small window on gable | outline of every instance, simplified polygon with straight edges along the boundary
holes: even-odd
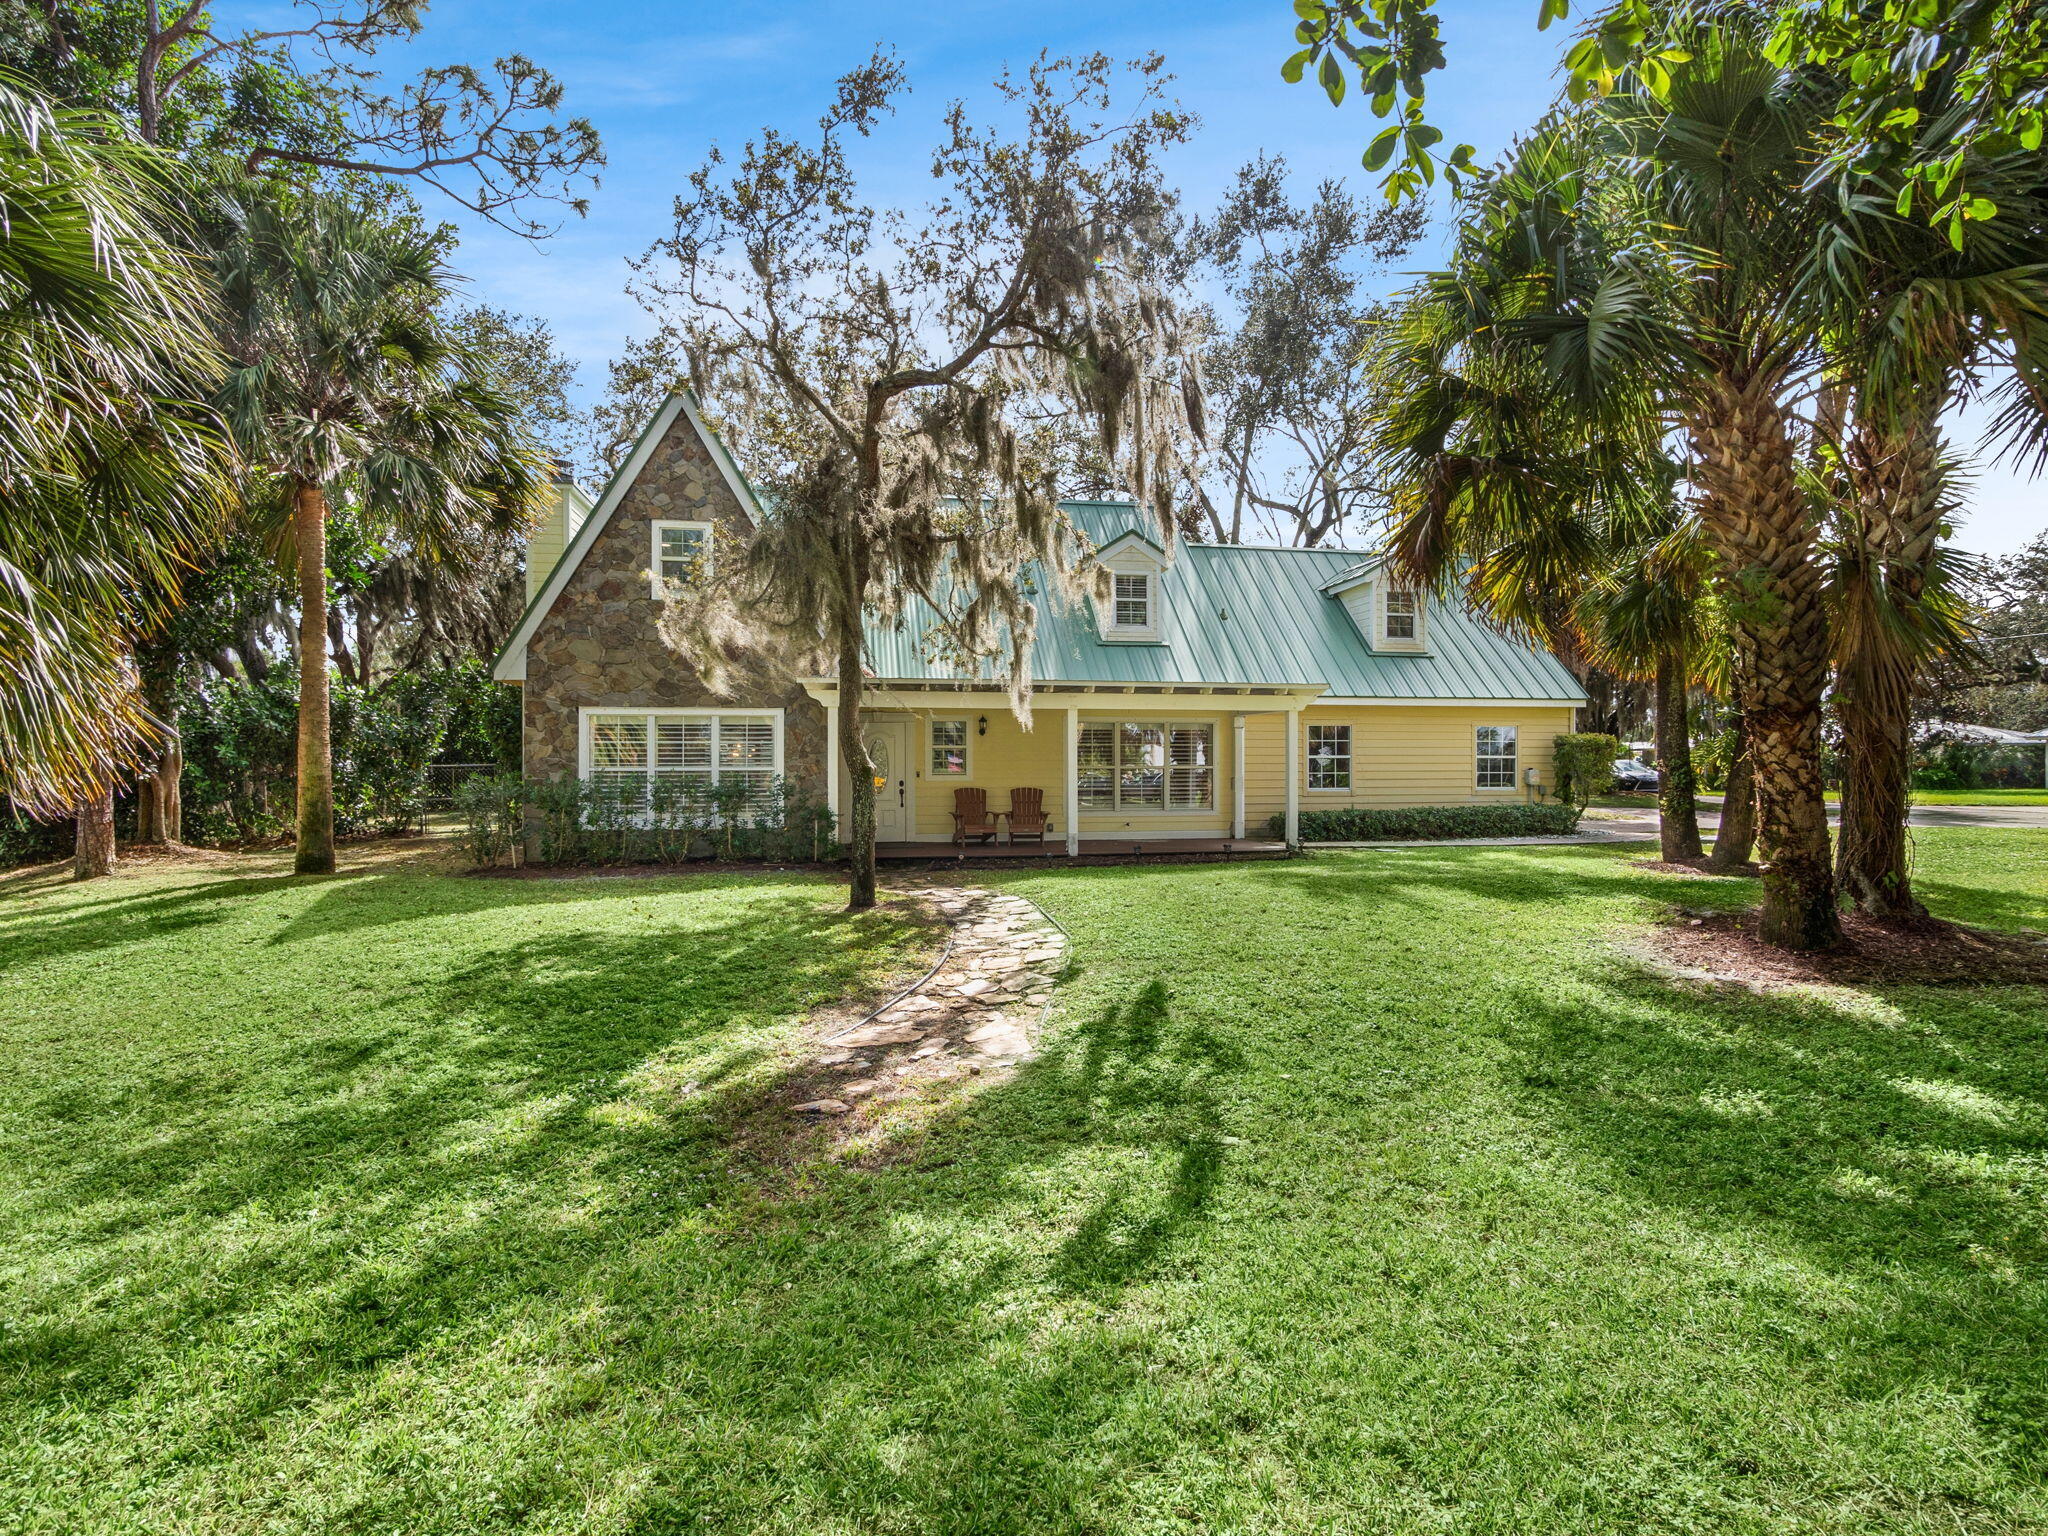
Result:
[[[1391,588],[1386,593],[1385,639],[1414,641],[1419,636],[1420,597],[1413,589]]]
[[[653,595],[659,601],[670,588],[690,588],[708,579],[712,572],[714,529],[711,523],[662,521],[653,524],[653,559],[651,568]]]
[[[968,722],[965,718],[953,719],[933,719],[930,723],[931,740],[929,770],[932,777],[966,777],[968,773]]]
[[[1151,576],[1143,573],[1117,573],[1114,577],[1113,610],[1113,626],[1119,629],[1150,629],[1152,622]]]

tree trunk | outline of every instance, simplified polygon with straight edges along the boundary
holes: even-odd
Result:
[[[1729,873],[1749,864],[1755,848],[1757,813],[1754,776],[1745,733],[1738,721],[1738,739],[1734,757],[1730,762],[1719,823],[1708,867],[1714,873]]]
[[[322,487],[304,483],[297,488],[294,523],[297,543],[301,613],[299,631],[299,702],[297,756],[297,844],[294,869],[300,874],[328,874],[335,870],[329,676],[326,661],[327,619],[325,559],[326,505]]]
[[[850,887],[848,910],[858,912],[873,907],[877,898],[875,791],[872,763],[865,742],[861,704],[862,676],[862,632],[859,607],[854,608],[850,620],[841,619],[837,672],[839,688],[839,751],[848,775],[848,822],[842,834],[849,847]]]
[[[1915,643],[1946,500],[1939,415],[1949,392],[1938,385],[1920,393],[1909,416],[1887,433],[1874,423],[1859,429],[1848,457],[1854,507],[1848,520],[1856,546],[1843,600],[1856,603],[1838,659],[1837,712],[1843,731],[1844,777],[1837,876],[1861,912],[1886,921],[1918,921],[1928,914],[1912,893],[1906,821],[1910,803],[1912,703],[1922,648]]]
[[[1731,366],[1706,389],[1691,427],[1704,489],[1703,522],[1724,561],[1723,588],[1736,633],[1735,674],[1757,784],[1760,832],[1769,860],[1764,873],[1760,935],[1768,942],[1799,950],[1826,949],[1839,941],[1840,929],[1821,770],[1821,711],[1828,657],[1822,585],[1812,554],[1815,531],[1779,392],[1783,380],[1769,370],[1748,373]]]
[[[1701,858],[1703,850],[1696,806],[1697,782],[1693,762],[1688,713],[1688,670],[1683,649],[1674,649],[1659,656],[1655,673],[1656,701],[1655,736],[1659,766],[1660,849],[1663,860],[1675,862]]]
[[[116,845],[114,827],[114,795],[110,788],[92,800],[81,802],[76,809],[76,832],[73,876],[80,881],[111,875],[116,867]]]
[[[182,743],[176,720],[176,681],[180,657],[168,646],[153,644],[142,647],[137,660],[144,702],[163,727],[164,736],[160,754],[138,787],[136,843],[163,846],[182,842]]]

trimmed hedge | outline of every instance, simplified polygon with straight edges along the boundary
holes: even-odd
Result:
[[[1569,804],[1537,803],[1303,810],[1298,820],[1302,842],[1412,840],[1555,835],[1575,832],[1580,818],[1579,810]],[[1284,818],[1277,815],[1268,823],[1271,836],[1284,837]]]

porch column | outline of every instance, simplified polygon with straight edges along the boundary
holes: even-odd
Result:
[[[1291,847],[1299,842],[1299,811],[1301,768],[1300,763],[1302,720],[1300,705],[1291,706],[1284,717],[1287,731],[1286,753],[1285,840]]]
[[[834,837],[839,837],[841,755],[838,743],[840,709],[835,692],[832,702],[826,706],[827,722],[826,744],[824,753],[828,809],[834,820]]]
[[[1078,857],[1080,843],[1078,823],[1079,809],[1078,765],[1078,706],[1069,706],[1065,711],[1065,797],[1066,848],[1068,857]]]
[[[1246,717],[1242,712],[1232,715],[1232,754],[1234,782],[1232,836],[1234,840],[1243,840],[1246,834],[1246,776],[1245,763],[1246,741]]]

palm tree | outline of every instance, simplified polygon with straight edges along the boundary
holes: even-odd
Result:
[[[1627,83],[1598,109],[1545,126],[1465,224],[1454,274],[1480,296],[1471,308],[1484,344],[1535,362],[1589,411],[1615,391],[1652,398],[1658,418],[1685,435],[1700,521],[1735,638],[1734,683],[1755,768],[1766,850],[1762,936],[1791,948],[1827,947],[1840,934],[1820,767],[1821,706],[1827,677],[1826,617],[1816,511],[1802,477],[1797,399],[1815,367],[1815,330],[1801,278],[1818,223],[1819,197],[1804,190],[1818,124],[1814,104],[1767,63],[1752,22],[1732,13],[1683,37],[1690,61],[1672,64],[1668,90]]]
[[[1710,564],[1694,519],[1675,500],[1681,469],[1665,453],[1656,397],[1640,389],[1614,388],[1588,401],[1561,394],[1536,359],[1489,344],[1497,314],[1478,288],[1446,276],[1424,284],[1377,331],[1372,357],[1380,424],[1374,442],[1375,466],[1393,491],[1392,551],[1403,568],[1426,583],[1460,579],[1467,597],[1497,621],[1563,651],[1584,655],[1617,677],[1654,679],[1661,778],[1661,839],[1666,860],[1694,859],[1701,855],[1687,711],[1689,690],[1707,637],[1701,616]],[[1534,190],[1558,170],[1551,144],[1531,143],[1504,175]],[[1504,273],[1532,253],[1512,249],[1534,226],[1521,221],[1495,232],[1494,272]]]
[[[537,450],[523,435],[514,406],[482,384],[478,368],[437,316],[454,279],[441,260],[442,239],[334,193],[243,188],[225,201],[229,229],[215,264],[225,315],[221,338],[230,366],[219,396],[220,409],[262,477],[247,499],[252,519],[271,517],[295,556],[299,601],[298,872],[327,873],[334,869],[326,559],[327,523],[336,497],[346,497],[367,521],[424,550],[461,539],[481,525],[508,525],[524,515],[540,484]]]
[[[80,875],[110,868],[112,788],[148,748],[159,726],[139,698],[128,653],[132,637],[162,619],[187,561],[205,543],[220,511],[228,459],[225,440],[194,400],[217,374],[202,276],[166,237],[169,163],[108,118],[58,109],[15,82],[0,77],[0,407],[8,426],[0,436],[0,794],[34,815],[81,807]]]
[[[1818,290],[1836,311],[1832,335],[1847,424],[1833,434],[1839,535],[1834,591],[1837,712],[1846,763],[1838,870],[1844,888],[1865,913],[1894,921],[1925,918],[1911,887],[1906,837],[1912,697],[1926,661],[1966,640],[1967,628],[1939,540],[1954,507],[1941,417],[1963,388],[1995,367],[2006,404],[1998,425],[2011,442],[2039,444],[2044,418],[2040,391],[2048,350],[2048,196],[2036,155],[1973,156],[1967,179],[1987,216],[1964,221],[1951,237],[1899,214],[1896,178],[1879,171],[1846,188],[1814,264]]]

